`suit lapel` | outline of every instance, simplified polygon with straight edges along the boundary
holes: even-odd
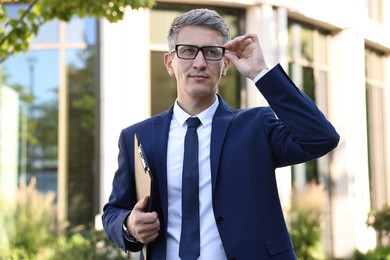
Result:
[[[156,117],[153,123],[153,134],[152,138],[154,139],[152,143],[156,145],[153,148],[153,156],[155,164],[155,168],[158,169],[158,174],[155,174],[157,181],[158,188],[160,193],[160,201],[163,215],[167,217],[167,200],[168,202],[167,193],[167,150],[169,131],[173,110],[173,105],[169,110]],[[165,217],[165,221],[168,219]]]
[[[211,135],[210,154],[211,173],[212,183],[212,191],[214,194],[216,184],[218,169],[222,147],[231,121],[235,116],[232,110],[222,98],[222,97],[218,95],[219,101],[219,105],[217,109],[213,118]]]

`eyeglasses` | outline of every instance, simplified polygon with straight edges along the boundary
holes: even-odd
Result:
[[[206,46],[200,47],[192,45],[179,44],[175,46],[175,50],[172,50],[171,53],[176,52],[177,56],[181,59],[190,60],[195,59],[199,51],[201,51],[205,60],[214,61],[218,61],[222,59],[224,55],[225,51],[225,48],[220,46]]]

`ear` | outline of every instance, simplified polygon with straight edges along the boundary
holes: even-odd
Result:
[[[165,53],[164,56],[164,63],[168,73],[171,77],[174,77],[175,75],[174,71],[172,67],[172,55],[168,54],[170,53]]]
[[[221,71],[221,77],[225,77],[227,73],[230,63],[230,60],[226,58],[224,58],[223,63],[223,67]]]

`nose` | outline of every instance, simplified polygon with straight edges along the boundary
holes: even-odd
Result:
[[[205,65],[206,63],[206,61],[203,54],[201,50],[198,50],[197,55],[195,57],[193,62],[194,66],[198,66]]]

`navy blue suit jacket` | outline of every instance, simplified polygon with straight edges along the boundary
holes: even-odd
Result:
[[[237,110],[232,110],[218,94],[219,105],[213,118],[211,136],[211,149],[210,153],[213,209],[219,233],[228,259],[295,259],[295,254],[285,222],[279,199],[275,175],[275,168],[303,162],[317,158],[329,152],[338,145],[339,135],[313,102],[293,84],[279,64],[256,83],[257,87],[269,103],[270,107],[260,107]],[[123,250],[139,251],[143,244],[127,242],[122,233],[122,224],[135,204],[133,135],[137,133],[143,145],[155,182],[153,208],[158,214],[161,226],[158,239],[148,245],[148,259],[165,259],[166,241],[167,213],[167,147],[169,130],[173,109],[171,108],[165,112],[124,129],[120,135],[118,164],[113,183],[113,189],[108,202],[104,207],[103,224],[109,239]]]

